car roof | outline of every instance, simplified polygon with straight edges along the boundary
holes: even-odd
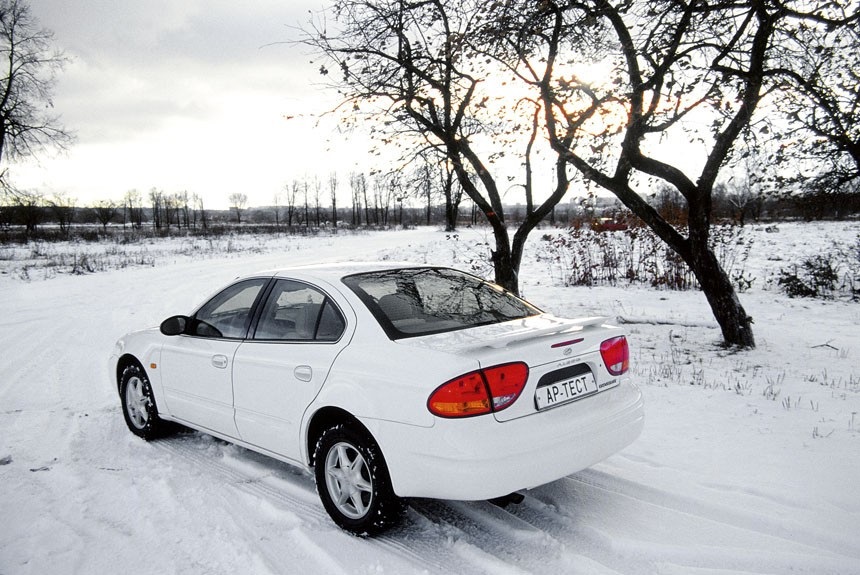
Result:
[[[255,274],[251,274],[247,277],[258,277],[262,275],[277,277],[288,277],[301,276],[307,278],[316,278],[332,282],[338,281],[342,278],[353,274],[396,269],[431,267],[438,267],[411,262],[380,262],[360,261],[358,262],[345,262],[305,265],[274,269]]]

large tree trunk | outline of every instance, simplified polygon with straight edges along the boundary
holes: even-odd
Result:
[[[454,200],[453,184],[454,180],[453,178],[454,174],[450,171],[448,171],[443,182],[443,186],[446,205],[445,204],[446,232],[452,232],[456,231],[458,215],[458,206]]]
[[[686,257],[682,256],[695,275],[717,321],[721,329],[725,345],[747,348],[755,348],[755,343],[752,328],[752,318],[748,316],[738,298],[733,285],[710,246],[712,199],[712,187],[708,186],[704,190],[701,182],[695,193],[688,190],[688,226],[689,234]]]
[[[624,185],[612,185],[613,181],[607,180],[605,187],[611,191],[673,250],[678,253],[695,275],[721,329],[725,345],[749,348],[756,347],[752,329],[752,319],[746,313],[738,298],[733,285],[709,246],[710,228],[710,194],[688,194],[688,221],[689,237],[685,238],[667,222],[640,196]]]
[[[725,345],[755,348],[755,341],[752,329],[752,318],[748,316],[740,302],[730,279],[721,267],[715,255],[706,245],[703,249],[691,249],[690,260],[686,261],[695,275],[721,329]]]
[[[519,262],[514,261],[507,230],[503,223],[491,220],[495,241],[495,249],[491,251],[491,257],[494,267],[494,280],[496,284],[515,294],[519,295],[518,274]],[[498,219],[493,215],[493,219]]]

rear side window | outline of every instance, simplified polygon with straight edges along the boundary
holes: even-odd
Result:
[[[275,283],[262,308],[253,339],[260,340],[295,341],[335,341],[339,339],[345,327],[345,322],[339,310],[325,294],[310,285],[291,280],[280,279]]]
[[[391,339],[397,339],[444,332],[519,319],[539,314],[540,310],[495,285],[468,274],[455,270],[443,268],[410,268],[357,274],[345,277],[343,281],[365,304]]]

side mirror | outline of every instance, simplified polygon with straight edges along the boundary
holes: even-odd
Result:
[[[186,330],[189,324],[189,318],[187,316],[177,315],[178,316],[173,316],[163,321],[160,326],[160,331],[163,335],[170,336],[180,335],[186,333]]]

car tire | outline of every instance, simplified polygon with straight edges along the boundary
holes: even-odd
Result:
[[[149,440],[164,436],[170,429],[169,424],[158,417],[158,412],[151,386],[147,374],[139,365],[131,364],[126,366],[121,375],[119,388],[123,414],[127,425],[130,431],[145,440]]]
[[[399,521],[403,508],[402,502],[393,492],[387,466],[377,444],[367,432],[351,425],[337,425],[327,429],[321,434],[314,451],[314,467],[317,489],[324,507],[334,522],[344,530],[357,534],[377,534],[393,526]]]

